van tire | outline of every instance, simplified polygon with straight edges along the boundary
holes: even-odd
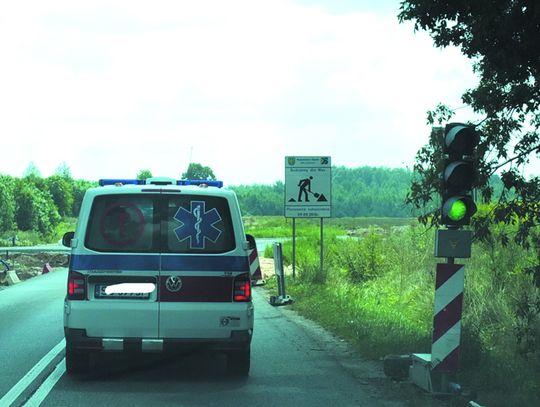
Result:
[[[85,352],[75,352],[66,348],[66,372],[71,375],[79,374],[87,372],[89,368],[89,354]]]
[[[240,350],[230,351],[227,354],[227,370],[229,374],[236,376],[248,376],[250,368],[250,344],[244,348]]]

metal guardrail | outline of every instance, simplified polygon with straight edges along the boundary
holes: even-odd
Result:
[[[2,270],[2,272],[6,272],[10,270],[11,268],[11,266],[5,261],[1,259],[0,258],[0,263],[3,268],[4,266],[4,270]]]
[[[54,252],[69,253],[72,249],[59,245],[40,245],[38,246],[8,246],[0,247],[0,253],[3,252],[21,253],[30,252]]]

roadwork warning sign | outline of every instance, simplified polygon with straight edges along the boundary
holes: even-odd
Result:
[[[304,217],[313,217],[326,218],[331,217],[331,158],[327,156],[287,156],[285,159],[285,217],[291,218]]]

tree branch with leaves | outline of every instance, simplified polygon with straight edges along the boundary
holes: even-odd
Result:
[[[480,78],[478,85],[472,89],[465,89],[462,100],[484,119],[475,125],[482,136],[477,150],[478,160],[478,175],[475,185],[485,202],[497,201],[490,213],[480,213],[472,220],[476,237],[480,239],[490,238],[490,224],[500,222],[517,225],[515,240],[527,248],[531,243],[531,234],[540,223],[540,177],[523,175],[531,159],[540,155],[540,50],[537,43],[540,36],[540,3],[536,0],[478,0],[474,1],[458,0],[449,2],[444,0],[410,0],[400,2],[399,22],[412,21],[416,30],[424,30],[431,36],[436,47],[456,46],[472,61],[474,71]],[[413,181],[406,201],[417,208],[428,209],[419,219],[425,224],[438,225],[438,211],[432,199],[441,189],[440,166],[442,156],[438,131],[434,130],[427,145],[417,153]],[[454,111],[441,104],[428,114],[428,124],[441,125],[452,118]],[[493,189],[489,181],[494,174],[500,175],[505,187],[497,198],[493,196]]]

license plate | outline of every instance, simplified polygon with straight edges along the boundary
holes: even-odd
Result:
[[[107,285],[96,285],[94,290],[95,298],[102,299],[139,299],[144,300],[150,298],[150,293],[144,292],[130,292],[122,293],[116,292],[108,294],[106,291]]]

